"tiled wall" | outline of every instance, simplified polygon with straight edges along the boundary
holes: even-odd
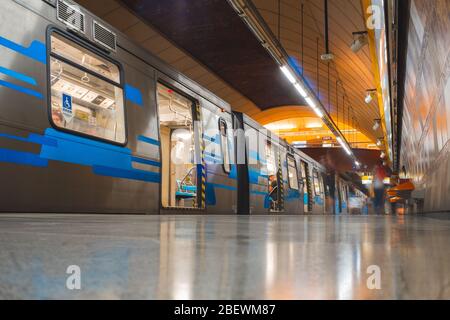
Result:
[[[414,179],[417,188],[424,191],[425,197],[424,207],[425,211],[435,211],[450,210],[450,45],[450,0],[411,0],[411,17],[409,27],[404,107],[401,160],[410,177]]]

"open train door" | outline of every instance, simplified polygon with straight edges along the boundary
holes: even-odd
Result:
[[[201,130],[198,125],[200,117],[197,101],[169,88],[169,87],[158,82],[158,112],[160,127],[161,155],[161,209],[182,209],[203,209],[205,203],[204,194],[205,184],[201,132],[195,132]]]

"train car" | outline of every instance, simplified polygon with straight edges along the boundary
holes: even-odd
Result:
[[[335,211],[336,214],[367,214],[368,210],[367,204],[368,198],[367,194],[362,191],[359,186],[358,186],[347,176],[343,174],[337,174],[336,178]]]
[[[234,119],[235,129],[237,133],[236,144],[236,159],[244,159],[237,164],[238,182],[238,212],[254,214],[281,213],[289,214],[326,213],[325,204],[325,196],[323,176],[325,168],[304,153],[294,148],[244,114],[234,112]],[[238,130],[242,130],[241,135]]]
[[[205,165],[205,138],[217,143],[217,138],[226,135],[226,140],[219,138],[231,155],[234,147],[232,136],[226,130],[232,127],[230,106],[131,42],[121,34],[82,8],[66,1],[16,1],[2,2],[2,20],[0,24],[0,99],[2,107],[0,114],[0,174],[5,182],[1,184],[2,199],[1,211],[36,212],[154,213],[189,210],[201,212],[230,212],[230,208],[236,207],[236,179],[231,178],[235,171],[223,166]],[[206,178],[214,188],[215,196],[207,197]]]
[[[245,115],[231,112],[231,106],[132,42],[119,32],[84,9],[66,0],[48,1],[11,0],[2,4],[3,14],[0,23],[0,174],[4,182],[0,186],[2,197],[0,212],[17,212],[140,213],[144,214],[185,213],[218,214],[325,213],[323,175],[325,170],[317,162],[295,149]]]

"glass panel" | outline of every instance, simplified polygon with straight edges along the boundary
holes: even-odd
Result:
[[[274,149],[269,141],[267,141],[266,146],[266,157],[268,176],[275,175],[277,174],[277,169],[275,157],[275,153]]]
[[[120,74],[118,66],[111,62],[97,55],[59,34],[55,33],[51,37],[51,52],[59,55],[94,72],[119,84],[120,82]]]
[[[120,143],[125,143],[125,126],[123,96],[123,90],[119,87],[112,84],[52,57],[50,60],[51,84],[51,110],[53,122],[56,126],[100,138]]]
[[[313,180],[315,192],[315,195],[320,195],[321,192],[319,178],[318,173],[315,169],[313,172]]]
[[[219,119],[219,128],[221,139],[221,144],[223,159],[223,166],[225,173],[229,173],[231,169],[228,143],[227,132],[227,126],[225,121],[221,119],[220,121]]]
[[[288,156],[287,160],[288,164],[288,171],[289,181],[289,185],[291,189],[297,190],[299,189],[298,184],[298,179],[297,170],[296,166],[295,159],[289,156]]]

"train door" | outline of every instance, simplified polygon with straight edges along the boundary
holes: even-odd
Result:
[[[267,183],[268,187],[268,197],[270,202],[269,211],[272,212],[278,212],[283,211],[282,190],[283,177],[282,176],[281,166],[279,164],[280,156],[280,152],[270,140],[267,140],[265,147],[267,173],[268,179]]]
[[[195,161],[195,153],[197,149],[198,143],[195,138],[194,129],[195,110],[196,102],[178,93],[162,84],[158,83],[157,93],[158,99],[158,107],[160,128],[161,156],[161,204],[163,208],[198,208],[199,204],[197,190],[200,190]]]
[[[302,204],[301,193],[298,176],[298,172],[297,163],[295,157],[290,154],[286,154],[287,174],[287,190],[285,198],[285,207],[287,212],[291,214],[297,214],[301,213],[302,207],[301,209]]]
[[[342,198],[341,181],[338,179],[337,178],[336,184],[337,196],[337,200],[335,206],[336,204],[336,211],[335,209],[336,214],[338,214],[342,213]]]
[[[347,184],[343,184],[343,189],[342,194],[343,192],[343,198],[342,209],[343,213],[347,214],[348,212],[348,196],[349,198],[348,191],[348,186]]]
[[[323,211],[323,207],[324,203],[323,202],[323,198],[320,180],[318,171],[314,167],[313,172],[313,176],[314,196],[314,200],[315,212],[320,213],[324,212]]]
[[[308,163],[304,162],[305,161],[300,161],[301,176],[303,188],[303,195],[304,213],[307,213],[312,211],[312,193],[310,180],[309,175],[309,168]]]

